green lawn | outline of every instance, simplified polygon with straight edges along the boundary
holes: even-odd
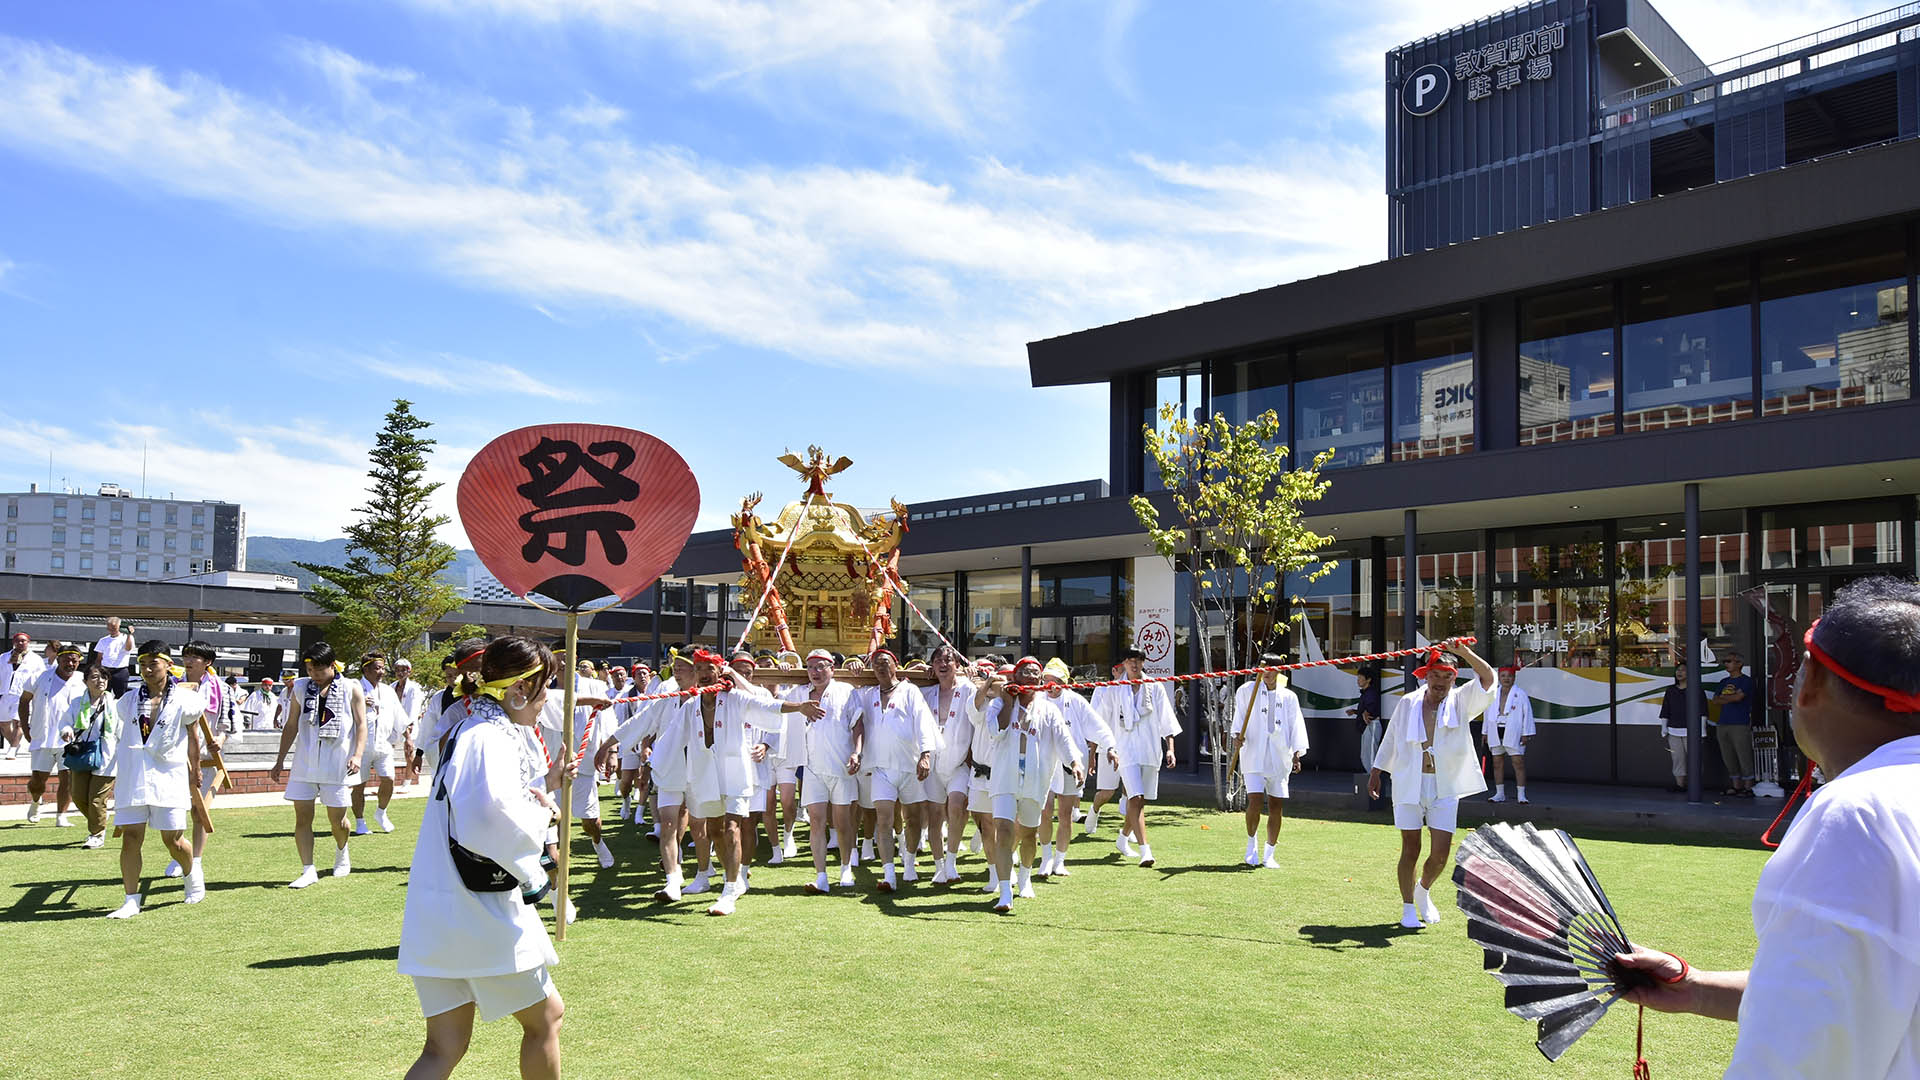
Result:
[[[636,827],[619,832],[612,871],[576,857],[580,912],[553,976],[569,1009],[561,1042],[573,1077],[984,1076],[1625,1077],[1632,1061],[1634,1010],[1620,1006],[1554,1067],[1536,1053],[1531,1025],[1505,1014],[1445,884],[1435,890],[1447,920],[1424,932],[1400,931],[1391,870],[1398,837],[1384,822],[1294,818],[1282,833],[1282,871],[1252,871],[1238,865],[1245,837],[1238,818],[1169,807],[1151,815],[1157,869],[1118,864],[1109,820],[1102,839],[1075,844],[1075,874],[1002,918],[986,909],[979,858],[962,860],[971,885],[955,891],[922,883],[884,900],[868,888],[820,899],[801,892],[811,873],[803,835],[801,860],[759,872],[736,917],[713,920],[693,898],[667,909],[647,902],[659,879],[655,850]],[[13,978],[5,1075],[18,1079],[171,1076],[279,1078],[398,1075],[415,1054],[423,1029],[409,982],[394,971],[406,871],[421,803],[396,801],[397,832],[354,841],[355,872],[343,882],[324,876],[331,843],[320,839],[321,883],[301,893],[280,887],[297,873],[285,808],[220,811],[208,861],[208,902],[188,909],[177,880],[148,888],[149,910],[126,923],[98,918],[118,903],[117,840],[98,852],[78,849],[81,829],[0,825],[0,914]],[[1753,945],[1747,905],[1765,854],[1663,833],[1580,838],[1631,934],[1708,967],[1745,966]],[[1731,1052],[1733,1026],[1695,1018],[1648,1016],[1649,1056],[1660,1079],[1719,1076]],[[461,1076],[514,1076],[518,1028],[509,1020],[479,1028]],[[147,845],[150,873],[166,863],[155,838]]]

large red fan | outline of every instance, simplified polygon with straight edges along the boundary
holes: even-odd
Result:
[[[683,548],[699,511],[699,486],[685,461],[669,445],[646,433],[607,425],[569,423],[527,427],[498,436],[476,455],[459,481],[457,500],[462,521],[481,561],[509,590],[522,597],[536,592],[576,611],[587,602],[607,596],[623,601],[641,592],[670,567]]]

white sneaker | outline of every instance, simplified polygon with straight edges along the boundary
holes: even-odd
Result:
[[[186,877],[184,891],[184,904],[196,904],[203,900],[206,894],[202,869],[196,865]]]
[[[348,846],[338,848],[332,872],[333,876],[338,877],[348,876],[351,872],[351,864]]]
[[[107,918],[120,919],[130,918],[138,914],[141,909],[141,896],[136,895],[126,895],[121,906],[106,916]]]
[[[1259,854],[1257,838],[1249,837],[1247,841],[1244,859],[1245,864],[1249,866],[1257,866],[1259,862]]]
[[[997,868],[990,866],[987,881],[982,891],[990,894],[999,892],[1001,888],[1001,883],[998,876]]]
[[[1064,852],[1056,854],[1052,872],[1050,876],[1055,877],[1066,877],[1071,876],[1071,872],[1068,868]]]
[[[722,888],[715,902],[708,910],[709,916],[726,916],[734,913],[738,893],[730,882]]]
[[[1506,797],[1504,788],[1498,790],[1490,797],[1489,802],[1494,803],[1502,803],[1506,801]]]
[[[972,854],[980,854],[982,851],[982,843],[977,832],[969,838],[968,845],[968,851]]]
[[[1092,835],[1097,832],[1099,814],[1090,811],[1085,814],[1083,829],[1084,835]]]
[[[1418,914],[1417,905],[1406,902],[1403,906],[1403,912],[1399,925],[1404,928],[1413,929],[1420,929],[1424,926]]]
[[[710,870],[699,871],[683,891],[687,895],[695,895],[703,893],[708,890],[710,883]]]
[[[164,872],[165,878],[177,878],[183,876],[183,870],[177,860],[170,860]]]
[[[820,895],[829,894],[831,887],[829,877],[826,872],[822,871],[816,874],[815,881],[807,888],[810,892]]]
[[[860,858],[870,862],[877,858],[875,850],[874,841],[870,838],[862,841],[860,847]]]
[[[1260,864],[1262,868],[1273,869],[1279,869],[1280,867],[1275,857],[1274,846],[1270,844],[1265,846],[1264,859]]]
[[[838,883],[841,888],[851,888],[855,883],[853,871],[853,866],[843,866]]]
[[[920,877],[917,867],[917,859],[910,859],[906,861],[902,877],[904,881],[911,883],[918,882]]]
[[[90,834],[82,845],[83,848],[92,849],[97,849],[103,847],[105,840],[104,832]]]
[[[1151,867],[1156,863],[1152,853],[1150,845],[1142,843],[1139,847],[1139,865],[1144,868]]]
[[[601,868],[611,868],[614,864],[614,856],[604,841],[595,841],[594,848]]]
[[[289,883],[288,888],[295,889],[303,889],[317,882],[318,878],[315,866],[307,865],[295,880]]]
[[[63,828],[71,826],[70,813],[57,813],[55,822],[55,826]]]
[[[1126,833],[1122,832],[1116,839],[1116,851],[1124,857],[1132,858],[1136,854],[1130,839]]]
[[[936,865],[934,873],[930,879],[930,884],[943,884],[947,882],[946,859],[942,857],[936,860]]]
[[[355,826],[351,835],[359,836],[370,835],[370,830],[364,818],[357,818]]]
[[[784,863],[786,856],[785,852],[782,846],[778,845],[772,845],[767,861],[767,865],[772,866],[780,865]]]
[[[1013,905],[1013,892],[1011,884],[1003,884],[998,890],[998,898],[994,905],[994,910],[999,913],[1010,913]]]
[[[1441,921],[1441,913],[1432,900],[1428,889],[1416,884],[1414,890],[1415,902],[1420,919],[1427,924],[1433,924]]]
[[[1030,868],[1022,866],[1016,871],[1017,895],[1022,898],[1032,898],[1036,896],[1032,886]]]
[[[895,891],[898,887],[893,864],[889,862],[884,869],[883,880],[878,886],[880,891],[890,893]]]
[[[385,809],[381,809],[377,814],[376,819],[376,823],[383,832],[390,833],[394,831],[395,827]]]
[[[25,818],[26,823],[38,823],[41,817],[40,810],[42,803],[40,800],[30,800],[28,806]],[[10,760],[13,756],[10,752],[9,756]]]
[[[1529,801],[1523,791],[1522,793],[1517,794],[1516,802],[1520,804],[1527,804]]]
[[[785,835],[781,850],[781,854],[788,859],[797,856],[797,845],[793,834],[790,830]]]
[[[629,816],[631,809],[627,796],[620,796],[617,802],[616,818],[625,819]]]

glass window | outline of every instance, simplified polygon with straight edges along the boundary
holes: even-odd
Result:
[[[1294,450],[1303,464],[1330,447],[1336,452],[1325,467],[1331,469],[1377,463],[1384,460],[1385,410],[1385,350],[1382,334],[1376,329],[1330,341],[1300,347],[1296,355]]]
[[[150,534],[142,532],[137,534],[135,538],[135,546],[139,549],[149,549],[150,545]]]
[[[177,546],[177,537],[173,534],[167,534],[164,538],[164,550],[171,551],[176,550]]]
[[[93,568],[93,560],[91,556],[82,554],[79,558],[79,564],[78,569],[82,571],[91,571]]]
[[[1242,424],[1268,411],[1275,412],[1279,424],[1274,443],[1286,446],[1290,440],[1289,371],[1286,354],[1282,351],[1265,357],[1215,362],[1212,409],[1233,423]]]
[[[1303,615],[1292,631],[1292,647],[1303,661],[1332,656],[1365,654],[1376,651],[1373,599],[1373,565],[1370,543],[1331,550],[1320,557],[1333,563],[1333,569],[1318,579],[1309,582],[1305,573],[1289,573],[1284,593],[1291,605],[1291,613]]]
[[[1013,656],[1019,652],[1022,639],[1020,620],[1020,570],[970,572],[966,575],[968,614],[967,641],[955,643],[964,647],[970,657],[994,654]]]
[[[1750,584],[1747,536],[1740,511],[1703,512],[1699,550],[1703,632],[1690,635],[1685,628],[1686,598],[1684,522],[1679,514],[1620,520],[1616,548],[1616,577],[1618,654],[1616,658],[1616,713],[1620,724],[1658,725],[1661,700],[1677,666],[1684,662],[1685,650],[1705,640],[1716,655],[1744,639],[1755,613],[1740,595]],[[1711,688],[1719,680],[1718,668],[1709,664],[1702,682]]]
[[[1868,502],[1804,506],[1765,511],[1760,514],[1761,545],[1766,569],[1781,569],[1899,564],[1905,560],[1899,504],[1888,499]]]
[[[1475,444],[1473,324],[1471,313],[1461,312],[1413,320],[1405,358],[1394,364],[1394,461],[1451,455],[1471,451]]]
[[[165,523],[169,525],[173,525],[177,524],[178,518],[178,507],[170,505],[165,508]]]
[[[196,526],[203,526],[205,523],[205,507],[194,507],[192,510],[192,524]]]
[[[1111,565],[1107,563],[1038,568],[1033,571],[1032,602],[1035,607],[1111,607],[1113,578]]]
[[[81,531],[80,540],[81,544],[91,546],[94,541],[94,534],[92,528],[83,528]]]
[[[1498,531],[1493,534],[1495,585],[1532,585],[1605,582],[1606,572],[1603,529],[1598,523]]]
[[[953,599],[955,579],[952,574],[924,577],[908,577],[906,581],[908,595],[923,614],[951,639],[954,633],[952,622],[954,613]],[[940,643],[920,618],[905,610],[904,605],[896,603],[897,625],[905,627],[907,652],[910,656],[924,658]]]
[[[109,520],[112,522],[123,522],[123,507],[117,503],[109,506]]]
[[[120,556],[111,554],[108,558],[108,571],[118,573],[121,569],[121,563]]]
[[[143,556],[136,559],[135,568],[136,572],[143,574],[147,573],[149,569],[149,560]]]
[[[58,545],[64,545],[67,540],[65,527],[56,526],[51,529],[51,543]]]
[[[1143,420],[1145,428],[1155,432],[1164,432],[1169,424],[1161,418],[1161,406],[1171,405],[1174,419],[1184,418],[1195,419],[1205,406],[1204,389],[1200,364],[1162,370],[1148,380],[1149,393]],[[1152,454],[1143,448],[1145,489],[1161,490],[1164,484]]]
[[[1439,641],[1452,636],[1478,634],[1478,598],[1484,572],[1484,557],[1478,533],[1433,534],[1417,536],[1416,630],[1424,642]],[[1401,648],[1402,537],[1389,537],[1386,543],[1387,613],[1387,649]]]
[[[190,541],[190,548],[192,551],[199,552],[204,550],[205,538],[199,535],[193,535]]]
[[[65,520],[67,517],[67,504],[63,501],[56,501],[53,505],[52,517],[56,520]]]
[[[7,518],[15,520],[18,516],[18,504],[17,499],[9,499],[6,512]]]
[[[171,560],[164,560],[162,566],[162,574],[170,575],[175,572],[175,563]]]
[[[151,513],[151,508],[144,505],[138,508],[136,519],[138,523],[146,524],[151,523],[152,518]]]
[[[16,568],[16,555],[10,552],[5,554],[4,559],[4,565],[5,569],[12,570]]]
[[[1627,284],[1624,320],[1625,430],[1629,432],[1689,426],[1752,416],[1752,341],[1748,277],[1744,262],[1725,261],[1707,266],[1680,270]]]
[[[118,529],[111,529],[109,535],[109,545],[116,547],[122,545],[122,531]]]
[[[56,553],[51,556],[51,569],[60,570],[65,568],[65,559],[63,554]]]
[[[5,538],[7,543],[16,543],[18,539],[18,530],[14,527],[8,527],[5,532]]]
[[[90,522],[95,520],[95,506],[91,502],[83,504],[81,517],[83,521]]]
[[[1519,443],[1525,445],[1607,435],[1614,432],[1613,286],[1608,283],[1529,299],[1522,302],[1518,377]]]
[[[1909,316],[1904,247],[1898,232],[1888,231],[1807,248],[1763,260],[1760,267],[1761,319],[1762,415],[1770,415],[1906,399],[1909,395],[1908,320]]]

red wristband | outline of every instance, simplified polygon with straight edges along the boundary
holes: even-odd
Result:
[[[1679,962],[1681,970],[1678,974],[1670,978],[1654,977],[1664,984],[1676,984],[1686,979],[1690,972],[1690,965],[1682,958],[1669,952],[1664,954]]]

